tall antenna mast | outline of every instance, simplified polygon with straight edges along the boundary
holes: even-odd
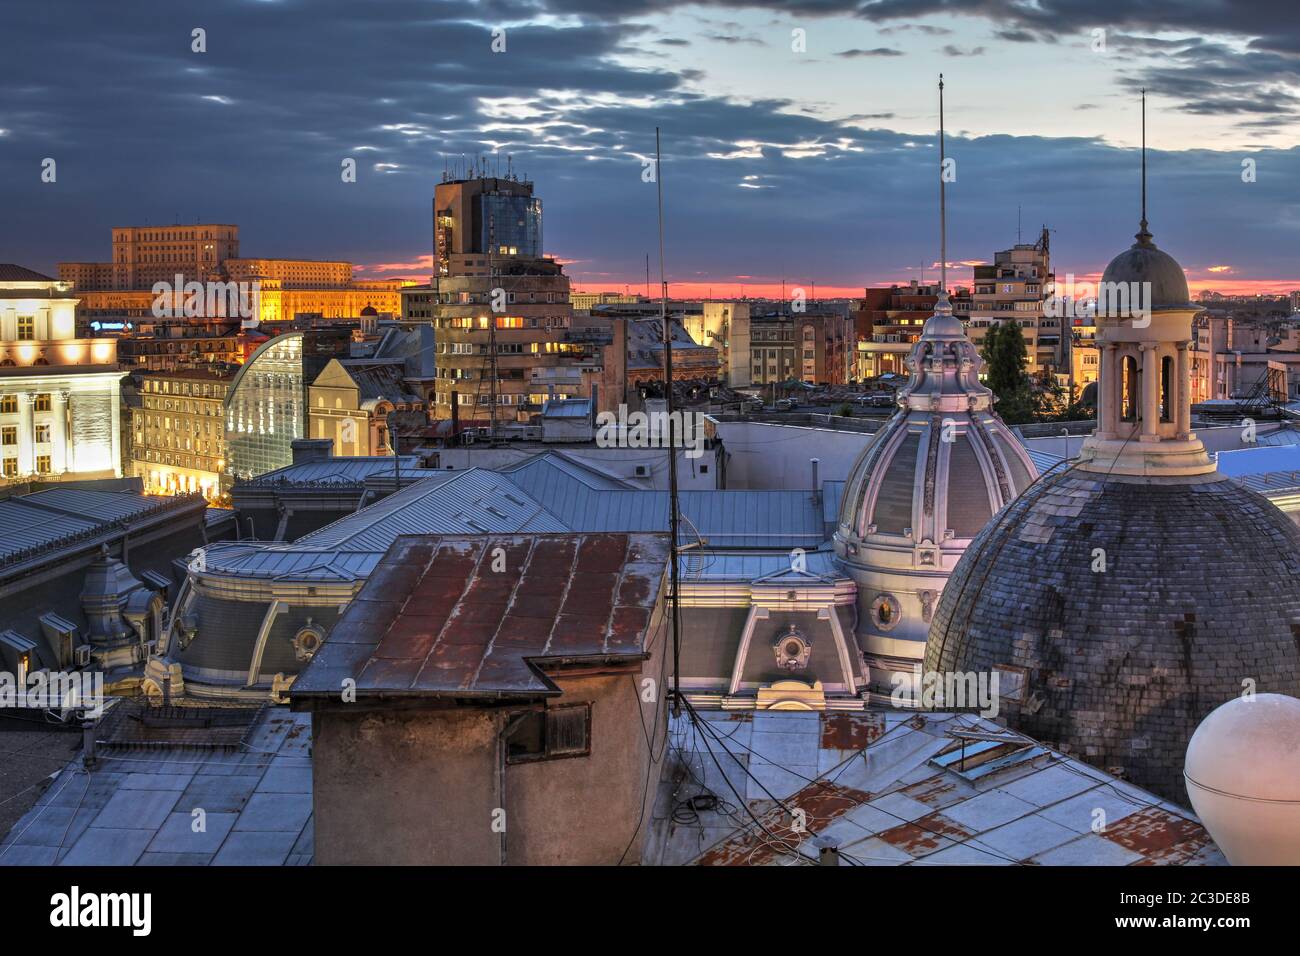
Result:
[[[940,203],[941,225],[941,295],[945,297],[947,292],[946,277],[946,204],[945,161],[943,94],[944,86],[942,73],[939,77],[939,116],[940,122],[939,135],[940,157]]]
[[[495,311],[490,308],[488,317],[489,323],[490,380],[490,424],[489,443],[495,445],[497,437],[496,423],[497,413],[498,360],[497,355],[496,333],[497,321]],[[494,280],[494,248],[495,243],[494,226],[494,216],[489,216],[488,230],[489,234],[488,252],[489,280]]]
[[[676,449],[677,444],[674,425],[672,339],[666,310],[667,302],[667,285],[664,264],[664,226],[662,188],[662,168],[660,158],[660,130],[656,126],[656,153],[655,166],[657,194],[659,259],[661,286],[661,319],[665,352],[665,389],[669,444],[670,599],[671,606],[673,646],[673,684],[674,716],[680,715],[681,701],[679,682],[680,676],[680,635],[681,621],[679,595],[679,551],[678,547],[679,513]]]
[[[1146,172],[1146,109],[1145,88],[1141,89],[1141,123],[1142,127],[1141,150],[1141,210],[1140,231],[1137,237],[1140,242],[1149,242],[1150,238],[1147,219]]]

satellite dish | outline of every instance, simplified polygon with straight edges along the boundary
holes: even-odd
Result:
[[[1258,694],[1231,700],[1214,710],[1203,720],[1191,738],[1186,753],[1184,777],[1193,808],[1229,862],[1234,865],[1300,865],[1300,700],[1282,694]]]

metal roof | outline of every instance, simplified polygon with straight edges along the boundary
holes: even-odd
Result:
[[[185,745],[151,745],[130,750],[99,747],[96,770],[88,773],[79,754],[54,774],[36,804],[11,828],[0,848],[0,866],[65,864],[79,866],[178,865],[194,866],[221,865],[268,866],[311,864],[314,854],[310,715],[289,713],[283,706],[263,708],[246,740],[230,751]],[[206,827],[195,833],[192,810],[198,806],[207,809]],[[227,708],[203,708],[208,713],[217,716]]]
[[[531,495],[535,487],[560,484],[567,488],[573,480],[594,489],[620,490],[633,489],[638,487],[629,482],[599,470],[587,463],[556,451],[548,451],[531,456],[518,463],[498,469]]]
[[[1216,462],[1219,472],[1225,476],[1235,478],[1272,472],[1285,471],[1300,471],[1300,447],[1294,443],[1218,452]]]
[[[820,506],[809,491],[765,490],[692,490],[679,493],[684,539],[694,541],[697,532],[716,547],[767,548],[818,547],[825,538]],[[620,532],[655,531],[668,528],[669,497],[666,491],[593,489],[585,485],[555,481],[529,482],[526,475],[519,484],[568,526],[576,530]]]
[[[1035,449],[1030,443],[1024,443],[1025,450],[1034,464],[1039,475],[1043,474],[1066,459],[1063,456]]]
[[[521,468],[509,474],[477,468],[460,471],[425,471],[427,477],[291,543],[219,542],[206,548],[207,569],[215,572],[261,577],[324,580],[363,579],[397,537],[410,534],[611,533],[657,533],[668,529],[668,493],[648,490],[595,488],[574,476],[558,459]],[[695,542],[698,534],[717,548],[817,549],[825,538],[820,506],[808,491],[718,491],[682,491],[682,541]]]
[[[590,419],[592,406],[590,399],[551,399],[544,404],[542,414],[543,418],[559,418]]]
[[[195,497],[165,498],[121,491],[107,492],[68,487],[56,488],[0,500],[0,564],[21,557],[34,557],[44,550],[65,545],[106,532],[115,525],[194,503]]]
[[[419,456],[401,455],[396,465],[392,456],[331,457],[297,463],[265,473],[249,480],[239,482],[240,487],[255,487],[293,485],[344,484],[363,485],[366,478],[376,475],[392,475],[399,466],[403,477],[427,476],[427,471],[421,469]]]
[[[354,679],[358,694],[413,694],[423,696],[553,696],[560,692],[534,665],[545,659],[603,658],[642,659],[668,553],[666,535],[589,534],[585,535],[405,536],[395,543],[331,632],[330,639],[296,679],[291,696],[337,695],[343,680]]]
[[[480,468],[457,472],[426,472],[430,476],[290,543],[222,542],[208,546],[205,559],[209,570],[260,577],[323,580],[344,580],[364,578],[372,571],[384,553],[400,535],[416,534],[470,534],[530,532],[565,532],[571,530],[503,476]]]
[[[679,554],[680,575],[684,583],[702,581],[747,583],[792,569],[790,551],[784,549],[773,552],[728,552],[688,550]],[[804,557],[807,574],[834,579],[844,577],[831,550],[807,551]]]
[[[671,719],[670,739],[676,742],[662,776],[646,858],[652,863],[718,865],[802,865],[818,860],[818,842],[836,842],[844,865],[1224,865],[1225,859],[1195,817],[1184,809],[975,714],[892,711],[841,713],[760,712],[698,712]],[[717,797],[717,809],[702,809],[687,802],[698,796]],[[742,802],[759,818],[767,832],[753,824]]]

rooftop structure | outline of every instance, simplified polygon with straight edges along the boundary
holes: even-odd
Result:
[[[977,714],[876,712],[864,714],[765,712],[748,714],[699,712],[672,719],[670,734],[678,744],[662,775],[646,862],[669,865],[810,865],[818,863],[871,866],[1012,865],[1078,866],[1221,865],[1226,861],[1190,812]]]
[[[662,582],[668,549],[664,535],[592,534],[405,537],[398,540],[294,686],[292,706],[313,711],[314,820],[316,859],[323,864],[614,864],[639,861],[650,809],[646,794],[653,787],[666,746],[660,738],[666,704],[666,648]],[[356,687],[352,701],[340,702],[339,686]],[[510,832],[486,822],[505,814]]]
[[[1186,282],[1176,262],[1152,244],[1144,206],[1136,244],[1108,265],[1104,279],[1115,283],[1150,282],[1152,309],[1145,317],[1108,310],[1097,317],[1097,341],[1102,357],[1097,430],[1085,440],[1077,464],[1041,478],[992,521],[970,545],[941,596],[930,631],[925,666],[930,673],[999,672],[1014,689],[1005,708],[1011,725],[1176,801],[1186,800],[1182,774],[1183,753],[1196,726],[1214,707],[1242,693],[1243,687],[1293,695],[1300,691],[1300,529],[1265,498],[1220,473],[1190,426],[1188,344],[1197,307],[1188,303]]]

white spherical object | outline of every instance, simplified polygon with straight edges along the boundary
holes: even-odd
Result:
[[[1282,694],[1259,694],[1235,699],[1218,707],[1201,722],[1187,746],[1184,775],[1192,806],[1220,849],[1232,865],[1300,865],[1300,700]]]

